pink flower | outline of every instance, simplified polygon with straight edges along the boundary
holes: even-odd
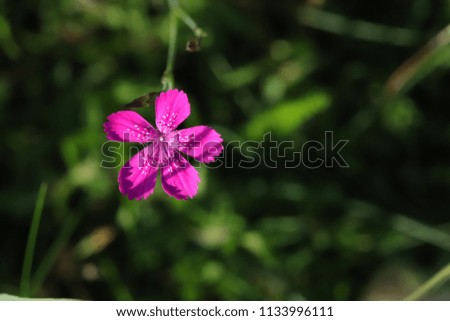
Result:
[[[196,195],[200,180],[197,170],[184,158],[180,152],[192,157],[197,161],[205,163],[213,162],[215,157],[219,156],[223,149],[221,136],[214,130],[206,126],[197,126],[185,129],[176,130],[177,126],[185,120],[190,114],[190,106],[186,93],[175,89],[160,93],[155,102],[156,129],[136,112],[132,111],[119,111],[108,116],[104,126],[104,130],[109,140],[124,142],[150,143],[138,153],[131,158],[121,169],[118,176],[119,189],[122,194],[127,195],[129,199],[145,199],[153,193],[159,169],[161,173],[162,187],[166,193],[178,199],[192,198]]]

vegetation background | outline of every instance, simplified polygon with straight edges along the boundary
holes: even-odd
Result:
[[[1,141],[0,292],[26,296],[107,300],[315,300],[402,299],[450,262],[450,108],[450,31],[440,33],[450,21],[450,2],[445,0],[307,1],[232,0],[228,1],[180,0],[181,7],[208,33],[198,53],[185,52],[185,43],[194,37],[192,31],[180,21],[174,74],[176,87],[188,92],[193,114],[183,125],[209,124],[221,133],[228,147],[223,154],[234,166],[200,170],[202,180],[197,198],[183,202],[170,198],[157,186],[155,194],[145,201],[128,201],[117,189],[118,169],[102,169],[102,145],[107,141],[102,127],[107,115],[146,92],[159,91],[168,49],[169,16],[165,0],[4,0],[0,2],[0,129]],[[261,165],[251,170],[237,167],[247,154],[234,148],[236,141],[260,140],[269,131],[277,141],[293,141],[297,152],[308,139],[324,142],[324,131],[333,131],[335,140],[349,140],[342,153],[350,168],[271,168]],[[35,239],[31,238],[30,248],[35,248],[33,264],[24,266],[24,257],[31,221],[42,215]],[[427,298],[449,299],[450,285],[444,284],[432,292]],[[140,108],[139,112],[153,122],[153,108]]]

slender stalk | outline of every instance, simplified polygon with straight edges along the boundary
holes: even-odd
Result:
[[[29,232],[28,237],[26,248],[24,256],[24,260],[22,270],[20,286],[20,290],[21,296],[26,297],[30,296],[30,286],[31,272],[34,253],[37,236],[42,215],[43,208],[47,191],[47,183],[42,183],[39,189],[31,224]]]
[[[415,301],[423,298],[433,290],[445,282],[450,279],[450,263],[438,272],[432,277],[404,299],[406,301]]]
[[[435,227],[426,225],[418,221],[412,219],[403,215],[398,214],[393,217],[391,221],[392,226],[397,230],[404,234],[414,238],[415,239],[429,243],[434,245],[446,251],[450,251],[450,235],[446,232]]]
[[[207,35],[186,12],[178,5],[178,0],[174,0],[175,4],[173,8],[173,9],[179,18],[191,29],[195,36],[199,38],[204,37]]]
[[[175,59],[175,55],[177,36],[177,16],[175,8],[178,7],[178,2],[175,0],[168,0],[170,10],[169,17],[170,18],[169,23],[169,40],[167,60],[166,67],[164,72],[162,78],[163,91],[173,88],[174,84],[174,80],[173,71]]]
[[[427,62],[432,60],[437,52],[441,49],[450,44],[450,24],[449,24],[437,34],[412,56],[408,59],[399,67],[395,70],[386,82],[386,87],[391,93],[395,94],[399,93]]]
[[[61,251],[73,233],[78,224],[81,220],[82,216],[80,215],[74,215],[72,214],[66,219],[63,226],[60,230],[53,243],[42,260],[37,268],[33,278],[33,285],[31,289],[32,294],[36,293],[40,288],[45,280],[48,274],[53,267]]]

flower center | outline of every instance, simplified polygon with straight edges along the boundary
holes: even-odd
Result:
[[[159,166],[166,166],[173,157],[174,155],[174,149],[172,145],[174,141],[174,137],[173,132],[167,133],[162,133],[160,131],[154,142],[153,153],[153,157],[156,162]]]

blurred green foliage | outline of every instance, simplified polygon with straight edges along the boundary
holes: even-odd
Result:
[[[450,22],[450,3],[444,0],[346,1],[316,0],[301,1],[237,0],[226,1],[180,0],[182,6],[208,34],[199,53],[184,52],[186,42],[193,38],[192,32],[180,22],[175,67],[175,84],[189,94],[193,113],[184,125],[209,124],[221,132],[226,142],[258,140],[269,130],[275,139],[293,141],[296,148],[285,157],[292,156],[308,140],[324,141],[324,131],[333,131],[335,140],[349,140],[342,153],[350,168],[269,168],[261,165],[251,170],[237,166],[246,156],[229,144],[223,156],[234,161],[231,168],[200,169],[201,183],[197,198],[181,203],[165,195],[159,185],[147,201],[130,201],[119,194],[116,181],[118,170],[101,168],[102,146],[106,139],[101,127],[107,115],[144,93],[161,90],[160,78],[165,67],[168,41],[168,8],[164,0],[44,0],[0,1],[0,133],[2,138],[0,214],[0,291],[18,295],[25,247],[39,186],[47,181],[48,191],[38,233],[31,278],[33,296],[88,299],[195,300],[290,300],[401,299],[450,261],[450,126],[450,83],[448,46],[444,44],[418,62],[417,73],[408,75],[405,87],[394,93],[385,89],[392,73]],[[443,285],[432,297],[449,299],[449,285]],[[138,110],[152,122],[155,114],[151,107]],[[118,166],[129,158],[129,146],[124,146]]]

